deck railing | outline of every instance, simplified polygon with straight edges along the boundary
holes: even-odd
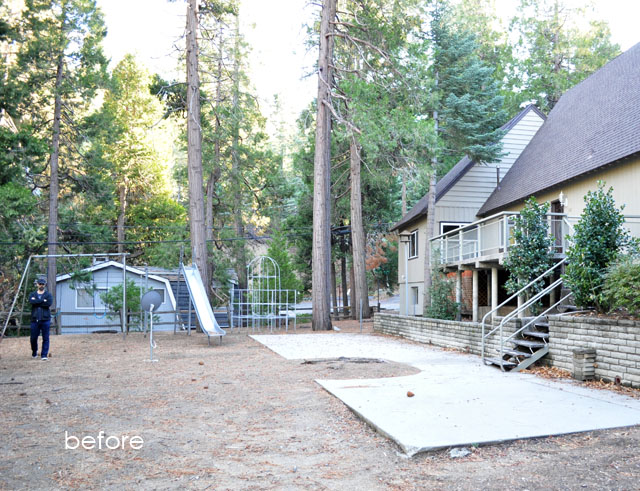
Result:
[[[508,252],[509,248],[515,243],[513,235],[515,224],[515,218],[519,216],[519,212],[502,212],[474,222],[435,237],[431,239],[432,255],[441,264],[452,264],[495,259]],[[564,256],[567,246],[567,236],[573,233],[572,224],[579,220],[560,213],[548,213],[547,219],[549,234],[555,237],[554,252],[560,257]],[[637,217],[637,235],[640,235],[640,217]]]

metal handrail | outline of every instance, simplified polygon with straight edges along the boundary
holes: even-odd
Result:
[[[534,304],[544,296],[558,286],[562,284],[562,279],[560,278],[533,296],[515,310],[505,316],[500,323],[498,327],[500,332],[500,356],[502,356],[504,349],[504,342],[505,342],[503,330],[504,324],[506,323]],[[501,370],[505,370],[501,363]],[[522,331],[521,327],[518,331]]]
[[[552,267],[530,282],[525,286],[509,297],[496,307],[484,315],[482,321],[482,333],[481,354],[482,360],[484,363],[485,355],[485,339],[496,331],[501,326],[497,326],[487,334],[485,334],[485,325],[487,317],[497,311],[509,302],[518,296],[533,285],[544,278],[559,266],[566,262],[566,258],[564,258]]]

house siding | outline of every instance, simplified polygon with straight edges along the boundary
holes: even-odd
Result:
[[[468,223],[475,221],[477,212],[496,187],[496,166],[500,166],[500,178],[502,178],[543,123],[542,117],[533,110],[529,110],[502,138],[504,155],[499,163],[484,165],[475,163],[435,204],[435,234],[440,236],[440,226],[441,222]],[[408,260],[408,285],[405,285],[405,246],[400,242],[398,273],[398,280],[400,296],[400,314],[406,314],[406,294],[411,292],[411,288],[419,288],[419,301],[414,310],[409,296],[409,314],[418,315],[423,313],[424,277],[424,248],[428,242],[426,231],[426,215],[419,220],[414,221],[410,226],[400,229],[398,233],[405,234],[418,229],[420,238],[419,257]]]
[[[536,200],[541,203],[558,200],[561,191],[568,200],[568,204],[565,208],[565,213],[569,216],[571,221],[575,222],[583,212],[585,204],[584,199],[588,191],[595,191],[600,180],[605,182],[605,190],[613,186],[613,197],[618,207],[624,206],[623,214],[640,217],[640,194],[637,189],[640,182],[640,158],[636,158],[627,162],[619,164],[614,167],[607,168],[572,181],[564,183],[553,190],[536,196]],[[640,237],[640,219],[629,221],[628,227],[634,236]],[[510,210],[519,211],[523,208],[525,202],[521,202],[509,208]]]

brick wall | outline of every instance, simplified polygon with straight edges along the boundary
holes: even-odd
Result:
[[[618,376],[624,385],[640,387],[640,322],[624,320],[596,319],[581,317],[549,316],[550,352],[542,361],[544,364],[573,371],[573,350],[577,348],[596,348],[596,361],[595,376],[605,380],[614,380]],[[385,334],[395,335],[423,343],[441,347],[452,348],[479,355],[481,350],[481,325],[477,323],[449,321],[381,313],[376,313],[374,317],[374,331]],[[499,338],[493,335],[491,340],[487,342],[487,354],[492,357],[499,350]],[[505,335],[511,334],[515,329],[517,321],[504,328]]]
[[[572,371],[573,364],[573,349],[580,348],[592,348],[596,349],[595,370],[596,378],[612,381],[618,376],[623,384],[635,387],[640,387],[640,321],[560,316],[549,316],[550,353],[545,357],[547,364]]]
[[[385,334],[395,335],[419,342],[445,348],[452,348],[478,355],[481,355],[482,331],[480,323],[451,321],[381,313],[376,313],[374,317],[374,331]],[[499,349],[499,340],[497,336],[493,336],[487,343],[486,352],[489,356],[495,356]],[[512,322],[504,328],[505,336],[514,333],[516,323]]]

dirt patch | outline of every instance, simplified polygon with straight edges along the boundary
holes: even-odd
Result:
[[[564,489],[635,489],[640,475],[640,427],[554,438],[538,439],[474,448],[469,456],[452,460],[446,450],[408,459],[399,454],[395,445],[362,422],[341,403],[315,383],[315,379],[398,377],[415,373],[415,369],[398,363],[358,363],[345,358],[304,365],[301,360],[285,360],[242,333],[227,334],[221,346],[208,346],[204,335],[157,334],[156,363],[149,363],[148,340],[139,334],[130,335],[125,342],[118,334],[53,337],[51,361],[31,360],[28,339],[5,339],[0,346],[0,395],[2,402],[2,424],[0,428],[0,489],[69,488],[310,489],[411,489],[438,488],[469,489],[493,488]],[[117,437],[139,435],[145,441],[142,449],[65,450],[65,434],[81,437],[98,435],[100,431]],[[349,321],[340,324],[341,332],[360,332],[359,322]],[[363,323],[364,332],[371,332],[371,323]],[[309,328],[299,328],[297,333],[311,333]]]

